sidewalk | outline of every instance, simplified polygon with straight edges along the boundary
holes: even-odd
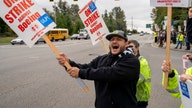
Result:
[[[171,43],[170,46],[170,50],[179,51],[185,52],[188,53],[192,53],[192,49],[188,50],[184,50],[186,49],[186,46],[182,46],[182,49],[179,49],[179,46],[176,50],[175,48],[176,44]],[[159,47],[159,44],[155,43],[152,43],[152,46],[160,48],[162,48],[166,49],[166,43],[164,43],[163,47]]]

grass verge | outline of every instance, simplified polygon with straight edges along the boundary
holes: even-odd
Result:
[[[0,44],[9,44],[11,40],[15,38],[16,37],[0,37]]]

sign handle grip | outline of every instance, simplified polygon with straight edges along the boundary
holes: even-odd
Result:
[[[59,51],[52,43],[48,38],[46,35],[44,35],[42,36],[44,40],[45,40],[48,45],[53,51],[57,56],[58,57],[60,53]],[[84,81],[79,78],[76,78],[76,79],[79,84],[83,89],[86,93],[87,91],[88,93],[89,89],[85,83],[83,82]],[[67,68],[67,69],[71,68],[70,64],[67,62],[64,63],[64,64]]]

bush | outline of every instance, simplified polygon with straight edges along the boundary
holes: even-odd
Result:
[[[4,33],[6,37],[10,37],[14,34],[10,32],[6,32]]]

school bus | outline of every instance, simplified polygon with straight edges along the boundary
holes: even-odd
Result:
[[[52,29],[47,32],[47,37],[48,35],[49,40],[54,41],[63,40],[63,41],[68,38],[69,34],[68,29],[58,28],[54,28],[56,29]]]

